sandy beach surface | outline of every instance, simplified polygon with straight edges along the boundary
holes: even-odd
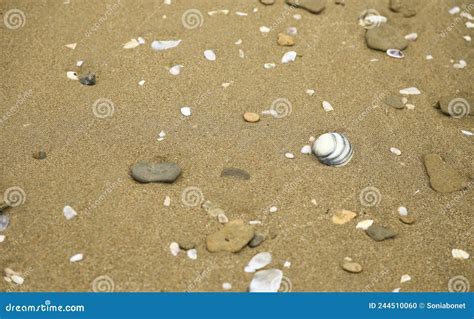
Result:
[[[277,0],[271,6],[248,0],[172,0],[170,5],[161,0],[45,1],[7,0],[0,2],[1,20],[0,193],[16,190],[17,200],[3,213],[10,219],[0,246],[0,266],[14,271],[25,280],[20,284],[0,279],[0,291],[224,291],[222,283],[231,283],[231,291],[246,292],[254,275],[243,270],[253,256],[261,252],[271,252],[272,262],[263,269],[278,269],[284,272],[280,291],[423,291],[474,290],[473,258],[453,258],[453,248],[473,254],[474,155],[473,116],[450,117],[434,107],[440,98],[460,94],[474,95],[473,44],[462,37],[474,34],[465,24],[471,19],[447,12],[455,5],[474,16],[473,1],[411,1],[417,15],[410,17],[389,10],[389,1],[345,0],[344,5],[328,0],[324,11],[317,15]],[[220,206],[230,221],[259,222],[251,227],[266,238],[257,248],[245,247],[237,253],[208,251],[205,238],[224,227],[200,205],[207,200]],[[360,14],[373,8],[403,35],[416,32],[419,38],[410,42],[402,60],[367,47],[364,28],[357,23]],[[300,149],[325,132],[342,132],[355,148],[352,160],[342,168],[323,165],[313,154],[301,154]],[[431,188],[423,157],[432,153],[440,155],[447,164],[469,182],[460,190],[444,194]],[[178,163],[183,173],[174,183],[137,183],[130,175],[131,166],[140,161]],[[377,242],[355,225],[368,219],[395,232],[397,237]],[[416,87],[422,94],[406,96],[411,108],[396,109],[383,102],[408,87]],[[184,250],[174,257],[169,250],[171,243],[194,242],[198,259],[190,259]],[[278,46],[277,36],[291,27],[297,27],[294,47]],[[96,74],[96,84],[90,87],[67,77],[67,72]],[[150,48],[153,40],[183,40],[177,47],[159,52]],[[357,213],[356,217],[340,226],[331,219],[341,208]],[[361,273],[351,273],[340,268],[346,256],[363,267]],[[248,173],[250,178],[220,176],[224,168],[238,168]],[[415,223],[404,224],[397,209],[405,206]],[[260,114],[260,122],[248,123],[242,118],[245,111]],[[125,42],[142,37],[145,43],[132,49],[123,49]],[[294,62],[282,64],[282,56],[291,50],[298,53]],[[62,211],[67,204],[78,213],[68,221]],[[215,62],[205,59],[204,50],[216,52]],[[279,102],[278,116],[264,114]],[[168,69],[181,64],[180,75],[171,75]],[[451,278],[461,278],[461,288],[453,288]],[[32,157],[42,149],[48,156],[42,160]],[[326,113],[321,102],[328,101],[334,110]],[[182,116],[181,107],[191,107],[191,116]],[[83,260],[70,262],[74,254],[83,254]],[[185,21],[190,9],[197,21]],[[468,64],[463,68],[452,67],[461,60]],[[401,155],[392,154],[391,147],[401,150]],[[227,9],[229,14],[207,12]],[[265,63],[275,63],[275,68],[264,68]],[[409,275],[411,279],[401,283],[402,275]],[[16,21],[6,17],[16,13]],[[161,130],[167,134],[159,141]],[[170,206],[163,204],[168,195]],[[265,25],[270,32],[260,32]]]

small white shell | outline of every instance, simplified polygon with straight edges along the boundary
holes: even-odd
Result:
[[[131,39],[130,41],[124,44],[123,48],[126,49],[131,49],[139,46],[141,44],[135,39]]]
[[[170,206],[171,202],[171,198],[169,196],[165,196],[164,203],[163,201],[163,206],[168,207]]]
[[[182,65],[176,65],[172,67],[169,70],[169,72],[170,74],[175,76],[180,74],[181,68],[184,66]]]
[[[84,256],[82,253],[78,253],[80,254],[76,254],[71,257],[70,258],[70,262],[72,263],[77,262],[83,260]]]
[[[204,56],[207,60],[211,61],[215,61],[216,59],[216,53],[215,55],[214,51],[210,50],[206,50],[205,52],[204,50]]]
[[[63,209],[63,214],[68,221],[76,216],[77,216],[77,212],[70,206],[66,205]]]
[[[347,138],[343,134],[339,133],[329,132],[331,133],[326,133],[318,137],[314,142],[312,146],[313,153],[314,153],[321,163],[331,166],[337,167],[346,165],[351,159],[353,155],[353,149],[351,144]]]
[[[303,154],[307,154],[305,155],[311,154],[312,150],[311,151],[311,146],[309,145],[304,145],[301,149],[301,151],[299,151]]]
[[[401,154],[401,152],[398,148],[392,147],[391,146],[390,150],[392,153],[398,156],[402,155]]]
[[[68,79],[69,78],[71,80],[78,80],[78,76],[76,72],[72,71],[68,71],[66,74]]]
[[[230,283],[226,282],[225,281],[222,285],[222,287],[224,290],[228,290],[232,289],[232,285]]]
[[[196,260],[197,258],[197,250],[195,249],[191,249],[187,251],[187,255],[189,259],[190,258],[192,260]]]
[[[275,63],[265,63],[264,66],[265,69],[270,69],[275,68],[276,64],[275,66]]]
[[[265,26],[262,26],[259,28],[260,32],[265,33],[267,33],[271,31],[271,29]]]
[[[283,272],[278,269],[271,269],[267,270],[263,270],[256,272],[250,284],[249,288],[249,292],[277,292],[280,288],[281,282],[283,278]]]
[[[160,41],[156,40],[152,42],[151,46],[153,50],[158,51],[165,50],[177,47],[181,42],[181,40],[174,40]]]
[[[261,252],[256,255],[250,260],[248,264],[243,271],[248,272],[254,272],[259,269],[263,268],[272,262],[272,257],[271,253],[267,252]]]
[[[401,277],[400,283],[403,283],[411,280],[412,279],[411,276],[410,276],[407,274],[403,275]]]
[[[177,256],[179,254],[180,250],[179,244],[175,242],[172,242],[169,247],[170,249],[170,251],[173,256]]]
[[[419,89],[415,87],[410,87],[408,88],[402,89],[400,90],[400,94],[407,95],[420,95],[421,93]]]
[[[181,110],[181,114],[186,117],[192,116],[191,115],[191,108],[186,106],[184,107],[182,107]]]
[[[329,112],[334,110],[333,106],[327,101],[323,101],[322,104],[322,106],[325,112]]]
[[[471,256],[466,251],[459,249],[454,249],[453,248],[452,253],[453,258],[458,259],[467,259]]]
[[[409,33],[411,34],[407,34],[405,37],[406,40],[411,41],[416,41],[418,37],[418,34],[416,33]]]
[[[406,207],[402,206],[400,206],[397,211],[398,211],[399,215],[402,216],[406,216],[408,215],[408,211]]]
[[[371,225],[372,227],[372,225],[374,221],[369,219],[370,220],[365,220],[360,222],[356,225],[356,229],[358,229],[367,230]]]
[[[396,49],[388,49],[386,52],[387,55],[393,58],[400,59],[404,58],[405,57],[405,53],[404,55],[403,51]]]
[[[286,64],[295,61],[297,54],[295,51],[290,51],[286,53],[282,56],[281,63]]]

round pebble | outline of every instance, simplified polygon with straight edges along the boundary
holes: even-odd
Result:
[[[362,267],[359,263],[352,261],[345,260],[341,265],[342,269],[343,269],[348,272],[353,273],[359,273],[363,271]]]
[[[38,151],[33,153],[33,158],[40,160],[45,159],[47,156],[45,151],[44,150],[40,150]]]
[[[415,223],[415,219],[412,215],[408,215],[404,216],[403,215],[399,217],[400,221],[401,221],[405,224],[406,224],[410,225]]]
[[[259,121],[260,119],[260,118],[259,114],[250,112],[245,112],[243,116],[245,121],[247,122],[254,123]]]

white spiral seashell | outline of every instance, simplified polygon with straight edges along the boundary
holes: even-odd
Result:
[[[312,150],[321,163],[328,165],[337,167],[346,165],[351,159],[353,155],[353,148],[350,142],[344,135],[340,133],[330,132],[331,133],[326,133],[318,137],[314,142],[312,146]]]

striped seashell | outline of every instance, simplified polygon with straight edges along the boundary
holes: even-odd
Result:
[[[329,132],[331,133],[326,133],[318,137],[314,142],[312,146],[312,150],[320,162],[329,166],[333,166],[337,167],[346,165],[351,159],[353,155],[353,148],[350,142],[343,134],[334,132]]]

